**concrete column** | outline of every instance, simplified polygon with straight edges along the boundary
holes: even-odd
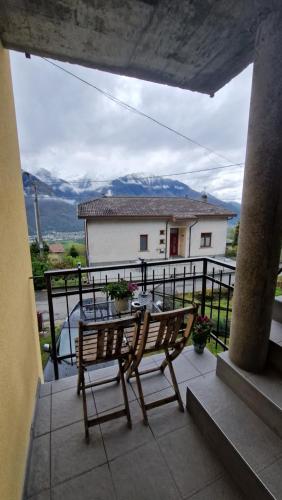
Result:
[[[261,0],[256,2],[258,13],[258,20],[249,122],[246,160],[237,264],[230,344],[230,358],[240,367],[250,371],[260,371],[266,363],[274,295],[281,245],[282,221],[282,8],[280,0],[271,0],[267,3]]]

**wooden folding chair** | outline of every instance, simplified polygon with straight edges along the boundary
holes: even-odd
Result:
[[[86,440],[89,441],[89,427],[102,423],[109,420],[123,416],[127,417],[128,426],[131,428],[131,420],[126,387],[124,375],[131,352],[131,345],[126,336],[126,332],[130,332],[130,338],[138,337],[140,330],[140,314],[117,320],[87,323],[79,321],[79,337],[75,339],[76,355],[76,359],[78,370],[78,381],[77,390],[78,396],[82,390],[83,402],[83,408]],[[124,407],[123,409],[90,419],[88,418],[86,396],[86,389],[108,383],[113,381],[120,382],[121,380],[124,402]],[[114,360],[118,361],[119,370],[117,376],[91,383],[85,383],[85,371],[89,366]]]
[[[140,336],[135,336],[134,353],[131,358],[131,363],[127,371],[127,381],[135,375],[143,414],[144,422],[148,424],[147,410],[174,401],[178,401],[180,410],[184,412],[184,408],[172,363],[183,350],[188,340],[197,312],[197,305],[171,311],[151,314],[146,311],[142,330]],[[174,389],[174,395],[149,403],[145,403],[141,381],[142,374],[143,375],[159,371],[163,372],[168,365]],[[162,350],[165,352],[165,358],[159,367],[148,369],[140,372],[138,368],[144,354],[149,353],[157,352]]]

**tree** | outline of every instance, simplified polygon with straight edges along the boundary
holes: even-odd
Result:
[[[240,226],[240,222],[239,220],[235,227],[234,234],[233,238],[232,247],[236,247],[238,244],[239,232]]]
[[[45,281],[44,272],[48,270],[49,266],[46,257],[41,257],[38,255],[33,255],[31,259],[32,263],[32,271],[34,282],[34,288],[38,290],[39,290],[45,287]]]
[[[69,255],[74,258],[78,257],[79,255],[79,254],[75,246],[73,245],[72,245],[69,251]]]
[[[35,256],[40,254],[40,249],[39,244],[37,239],[31,243],[30,246],[30,250],[31,256]],[[49,252],[49,248],[48,244],[44,241],[43,242],[43,252],[46,256]]]
[[[30,245],[30,250],[31,256],[34,256],[39,255],[40,251],[39,244],[37,240],[33,241]]]

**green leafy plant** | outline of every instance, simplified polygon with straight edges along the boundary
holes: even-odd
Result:
[[[79,256],[79,254],[75,246],[73,245],[72,245],[69,251],[69,255],[73,258],[75,258]]]
[[[200,344],[198,345],[206,344],[208,336],[209,336],[212,326],[212,324],[210,320],[207,316],[197,316],[197,317],[194,323],[192,331],[192,340],[194,344]]]
[[[135,284],[124,280],[120,280],[120,281],[107,284],[103,289],[103,293],[108,293],[111,299],[115,299],[132,298],[136,289],[139,287]]]

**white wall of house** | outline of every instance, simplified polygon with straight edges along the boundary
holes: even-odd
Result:
[[[87,225],[88,235],[89,265],[103,262],[132,261],[142,258],[146,260],[151,259],[160,259],[165,257],[165,244],[160,245],[160,240],[165,238],[165,234],[161,236],[160,231],[165,231],[166,225],[165,221],[145,220],[94,221],[88,220]],[[148,251],[140,251],[140,235],[148,235]]]
[[[224,219],[207,218],[199,220],[195,226],[191,230],[191,251],[190,253],[191,257],[200,256],[206,256],[223,255],[225,254],[227,231],[227,221],[228,220]],[[205,248],[201,247],[201,233],[211,233],[211,247]],[[187,231],[187,242],[188,244],[189,231]]]
[[[108,220],[87,220],[89,263],[90,265],[100,263],[126,261],[134,261],[141,257],[147,260],[153,259],[158,260],[165,258],[166,221],[152,220]],[[227,220],[218,218],[218,219],[209,218],[199,220],[196,225],[192,228],[191,247],[191,257],[202,256],[224,255],[226,243],[227,224]],[[170,227],[179,227],[179,239],[178,252],[180,256],[187,257],[189,252],[189,227],[193,222],[185,223],[168,223],[167,246],[167,257],[169,257],[170,245]],[[201,233],[211,233],[211,247],[205,248],[201,247]],[[140,235],[148,235],[148,251],[140,251]],[[164,244],[160,244],[160,240],[164,240]],[[160,234],[162,230],[165,234]]]

